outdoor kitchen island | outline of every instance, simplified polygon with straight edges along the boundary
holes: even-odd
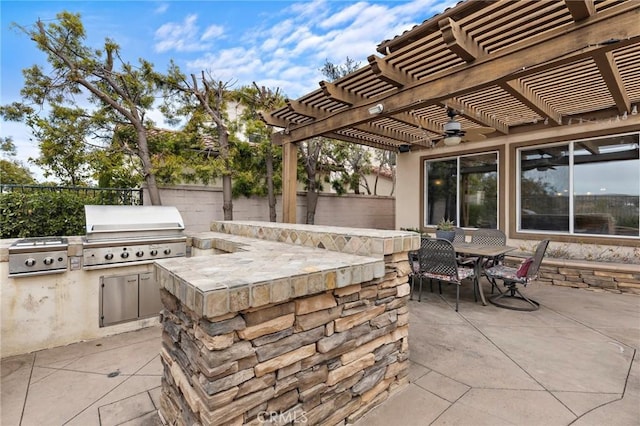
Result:
[[[160,414],[168,424],[332,424],[353,422],[408,382],[408,301],[409,295],[407,252],[419,248],[419,235],[408,232],[253,222],[213,222],[211,232],[190,237],[192,257],[160,260],[155,263],[164,308],[162,312],[163,340],[161,355],[164,366]]]

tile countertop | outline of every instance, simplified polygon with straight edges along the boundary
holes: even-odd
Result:
[[[156,269],[161,287],[167,290],[198,315],[212,318],[229,313],[286,301],[292,299],[364,282],[383,277],[385,273],[385,263],[381,255],[365,256],[300,245],[214,232],[191,235],[193,246],[204,250],[211,249],[220,250],[226,253],[183,258],[164,259],[156,261]],[[389,234],[401,239],[409,234],[403,232]]]

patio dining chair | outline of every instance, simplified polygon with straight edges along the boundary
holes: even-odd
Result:
[[[525,286],[531,281],[537,278],[540,265],[549,244],[549,240],[542,240],[537,247],[534,256],[526,259],[522,262],[518,268],[510,267],[500,264],[487,269],[485,273],[489,281],[497,288],[496,280],[501,280],[506,288],[503,292],[489,298],[490,302],[495,305],[501,307],[514,310],[527,311],[533,311],[539,309],[539,303],[529,298],[518,290],[518,285]],[[513,300],[525,301],[525,303],[517,302],[514,305]]]
[[[506,244],[506,236],[503,231],[496,229],[492,229],[480,228],[471,236],[471,244],[490,245],[497,245],[502,246]],[[504,260],[504,255],[500,255],[492,258],[486,258],[480,266],[480,270],[483,271],[491,267],[501,264]],[[493,294],[495,286],[492,284],[491,293]]]
[[[459,266],[457,262],[455,249],[450,241],[444,239],[432,238],[423,238],[421,242],[421,247],[419,251],[419,270],[415,275],[420,281],[420,292],[419,301],[421,301],[422,287],[422,279],[437,280],[439,284],[441,294],[441,283],[444,282],[456,285],[456,305],[455,310],[458,311],[460,286],[465,278],[473,280],[474,288],[474,293],[476,286],[475,279],[476,279],[474,267]],[[413,285],[411,291],[413,294]]]
[[[454,230],[455,234],[453,239],[453,243],[465,243],[466,241],[465,229],[458,227],[454,227]]]

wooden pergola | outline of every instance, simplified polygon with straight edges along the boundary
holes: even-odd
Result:
[[[442,145],[443,127],[448,119],[447,106],[462,112],[458,118],[463,128],[490,127],[496,129],[488,138],[518,133],[538,131],[549,126],[563,126],[577,120],[593,121],[636,114],[640,101],[640,1],[586,0],[483,1],[475,0],[460,3],[399,36],[382,42],[364,67],[334,82],[320,81],[320,88],[295,100],[288,100],[286,106],[261,116],[266,123],[283,129],[275,137],[283,147],[283,222],[295,222],[297,142],[321,136],[393,151],[432,149]]]

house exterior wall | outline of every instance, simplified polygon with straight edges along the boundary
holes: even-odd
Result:
[[[422,226],[422,215],[424,191],[422,163],[427,158],[445,158],[465,154],[499,151],[499,205],[498,210],[500,229],[505,231],[510,245],[519,247],[522,241],[536,242],[548,237],[551,241],[550,252],[561,246],[563,250],[578,255],[588,249],[601,252],[603,247],[612,247],[619,257],[633,259],[640,245],[640,238],[613,238],[594,235],[572,235],[537,232],[524,233],[517,230],[516,215],[517,206],[516,175],[516,148],[525,146],[529,147],[542,144],[640,131],[640,114],[628,116],[625,120],[613,121],[602,119],[596,122],[588,122],[552,127],[543,125],[537,133],[516,133],[479,142],[463,143],[455,147],[447,147],[439,146],[433,149],[428,149],[399,154],[397,158],[396,219],[396,229],[405,228],[421,228],[425,231],[433,233],[435,228]]]
[[[421,160],[420,152],[410,152],[397,155],[396,164],[396,188],[395,192],[396,202],[396,229],[407,228],[419,228],[420,222],[420,212],[422,200],[421,191],[421,186],[422,173],[420,168]]]

